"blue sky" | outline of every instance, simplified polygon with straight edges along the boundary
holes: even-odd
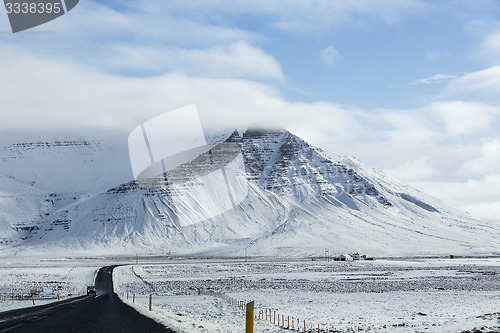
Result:
[[[45,132],[55,135],[96,131],[127,134],[140,123],[168,110],[196,103],[207,129],[215,131],[256,125],[287,128],[321,148],[356,156],[367,164],[376,166],[414,186],[454,204],[483,219],[499,222],[500,211],[500,2],[492,0],[467,1],[463,0],[314,0],[291,1],[277,0],[135,1],[100,1],[82,0],[71,12],[45,25],[12,35],[5,13],[0,13],[0,100],[3,120],[0,129],[3,134],[22,131]]]

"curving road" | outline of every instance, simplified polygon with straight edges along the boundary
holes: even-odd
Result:
[[[108,266],[100,269],[95,280],[97,295],[83,296],[45,305],[8,311],[0,313],[0,332],[107,332],[164,332],[171,333],[175,332],[152,320],[142,315],[132,308],[124,304],[113,291],[112,272],[115,266]]]

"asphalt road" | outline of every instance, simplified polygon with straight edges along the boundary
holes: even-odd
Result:
[[[124,304],[113,291],[112,274],[113,266],[100,268],[95,280],[97,296],[92,295],[77,297],[45,305],[8,311],[0,313],[0,332],[91,332],[166,332],[171,333],[175,332],[152,320],[142,315],[132,308]]]

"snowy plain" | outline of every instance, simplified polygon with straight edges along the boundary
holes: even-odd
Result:
[[[282,326],[292,326],[297,331],[297,320],[302,333],[305,320],[307,329],[320,327],[321,332],[352,332],[361,329],[374,332],[459,332],[476,329],[480,332],[500,332],[500,258],[482,259],[417,259],[344,262],[304,259],[250,258],[247,262],[243,259],[192,259],[140,258],[138,265],[133,258],[98,258],[68,258],[0,259],[0,299],[0,311],[32,306],[32,299],[12,300],[7,295],[27,295],[36,288],[41,294],[35,298],[36,305],[56,301],[58,293],[62,298],[84,294],[86,286],[93,283],[98,268],[106,265],[123,264],[115,269],[113,276],[115,289],[124,302],[178,332],[242,332],[245,322],[245,310],[227,301],[229,297],[242,302],[255,300],[255,315],[263,319],[255,319],[255,332],[290,332]],[[153,298],[153,310],[148,311],[149,294]],[[279,326],[275,313],[281,318]]]
[[[459,332],[476,329],[480,332],[496,332],[500,330],[500,259],[421,259],[417,260],[388,260],[345,262],[298,260],[252,260],[248,262],[231,260],[205,260],[173,261],[160,264],[142,264],[117,267],[114,274],[115,291],[122,297],[123,301],[145,314],[180,332],[242,332],[245,324],[244,310],[228,301],[227,297],[246,302],[255,299],[255,315],[262,318],[255,321],[255,332],[289,332],[282,326],[292,327],[303,332],[304,320],[307,329],[320,327],[321,332],[351,332],[360,330],[378,332]],[[148,311],[149,293],[153,300],[153,311]],[[277,325],[277,317],[284,318],[284,324]]]
[[[0,311],[5,311],[13,309],[33,306],[32,294],[36,305],[41,305],[56,301],[58,296],[60,300],[82,295],[86,294],[86,286],[94,284],[95,276],[99,268],[107,264],[106,260],[100,260],[80,258],[70,258],[66,259],[62,258],[0,258]]]

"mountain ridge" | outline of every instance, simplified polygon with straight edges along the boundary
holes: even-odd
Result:
[[[179,226],[176,207],[165,189],[147,189],[139,187],[133,180],[97,193],[75,193],[68,199],[67,193],[37,193],[41,200],[33,201],[31,218],[14,225],[3,208],[0,214],[0,245],[4,254],[16,249],[22,252],[50,251],[67,248],[76,253],[102,252],[168,254],[241,255],[246,251],[254,255],[314,255],[328,248],[334,253],[357,251],[377,255],[498,254],[498,245],[492,237],[498,230],[448,205],[387,176],[382,171],[367,167],[355,159],[341,154],[327,153],[285,130],[248,130],[241,135],[236,131],[225,136],[219,136],[219,141],[235,143],[240,147],[246,173],[247,197],[231,210],[204,221],[183,227]],[[186,209],[189,216],[200,215],[198,198],[187,198]],[[21,209],[13,204],[11,210]]]

